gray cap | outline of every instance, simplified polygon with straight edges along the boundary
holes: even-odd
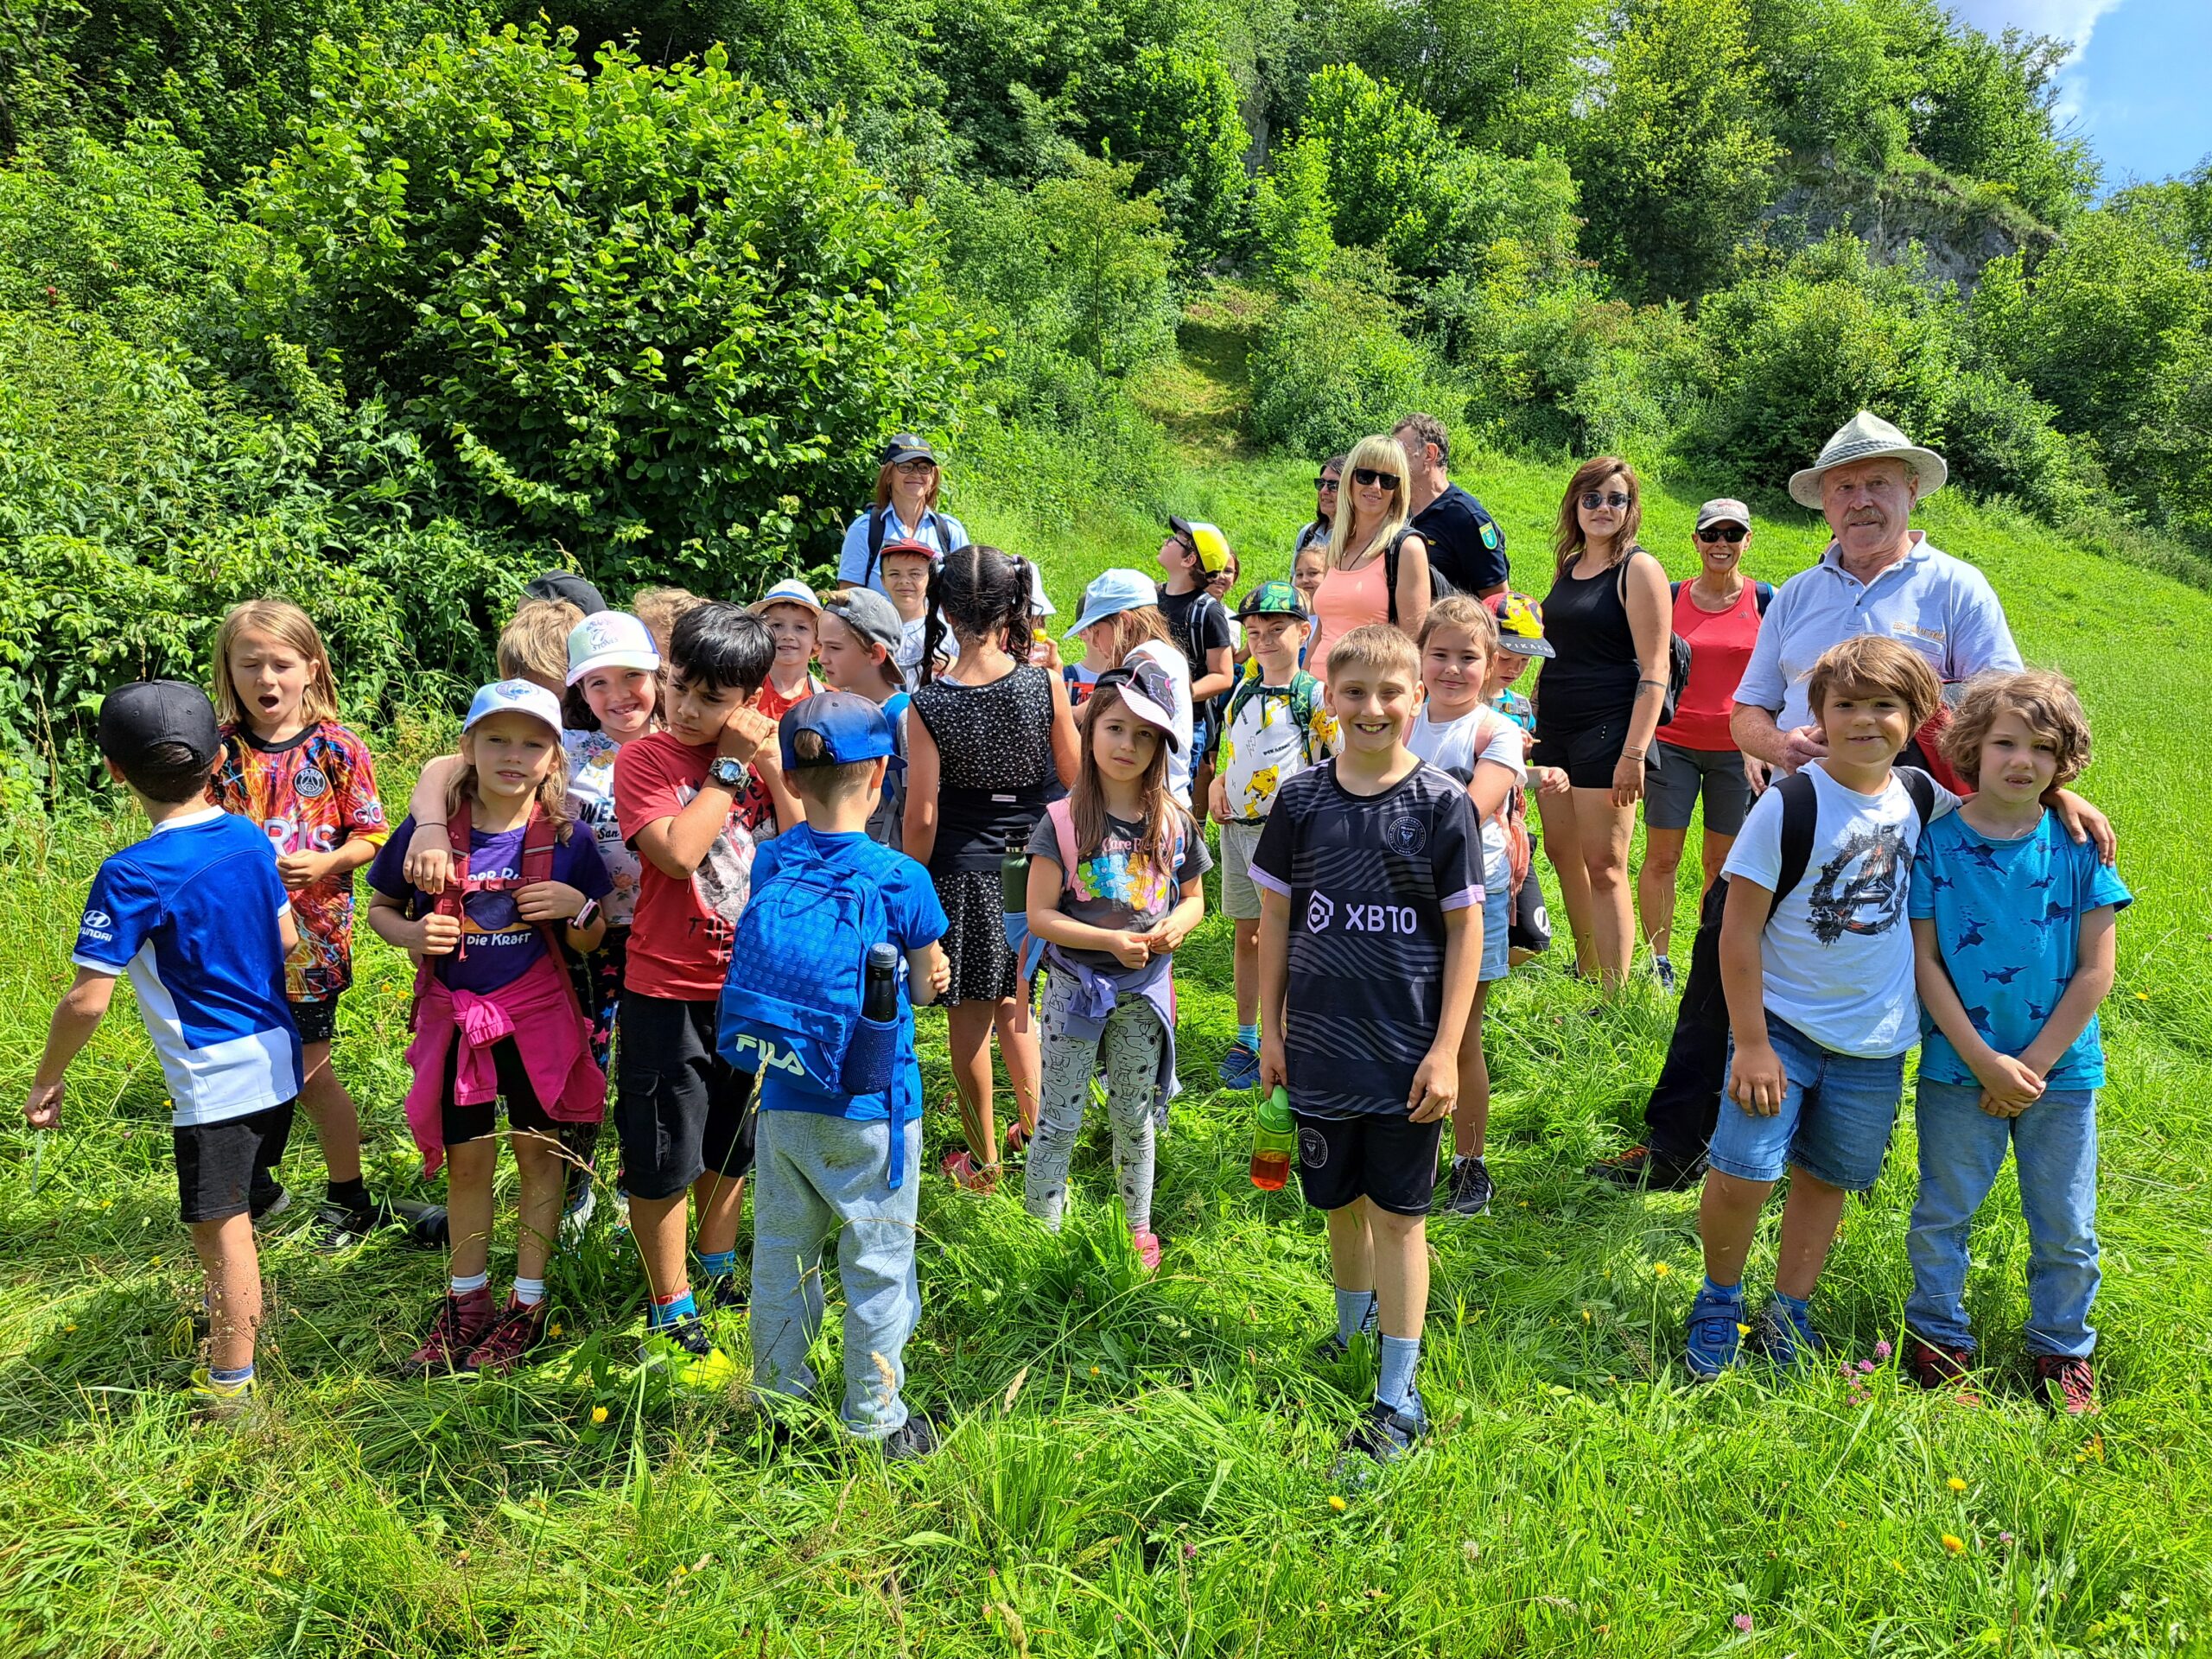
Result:
[[[836,616],[864,639],[896,652],[901,644],[905,623],[889,598],[870,588],[854,587],[842,589],[822,607],[825,613]]]
[[[1729,497],[1707,500],[1699,510],[1694,528],[1699,531],[1716,523],[1736,523],[1748,529],[1753,524],[1750,510],[1742,501]]]

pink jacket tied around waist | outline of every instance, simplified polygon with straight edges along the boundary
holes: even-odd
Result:
[[[414,1076],[404,1105],[411,1133],[423,1155],[425,1176],[435,1174],[443,1162],[442,1087],[449,1048],[458,1039],[461,1045],[455,1070],[454,1103],[473,1106],[494,1101],[499,1094],[492,1049],[501,1039],[514,1038],[532,1088],[549,1116],[559,1122],[599,1122],[603,1116],[607,1083],[590,1052],[588,1024],[582,1018],[559,961],[549,951],[512,982],[487,994],[451,990],[430,974],[423,975],[416,1010],[415,1038],[405,1055]]]

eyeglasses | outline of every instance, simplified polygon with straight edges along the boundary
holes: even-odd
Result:
[[[911,459],[896,463],[893,470],[903,475],[912,476],[936,471],[935,461],[925,459]]]
[[[1617,493],[1600,493],[1594,491],[1585,493],[1580,499],[1580,505],[1585,510],[1595,511],[1604,507],[1624,509],[1631,504],[1630,498],[1626,494]]]
[[[1741,543],[1749,533],[1745,527],[1735,524],[1725,524],[1698,530],[1695,533],[1699,540],[1710,543],[1723,541],[1732,544]]]
[[[1339,479],[1335,476],[1324,475],[1316,478],[1313,481],[1315,488],[1319,491],[1335,492],[1339,486]]]
[[[1352,472],[1354,480],[1359,486],[1387,488],[1395,492],[1400,485],[1400,478],[1395,474],[1368,467],[1355,467]]]

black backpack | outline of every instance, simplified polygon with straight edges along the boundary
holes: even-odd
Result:
[[[872,585],[880,566],[880,552],[887,538],[887,528],[891,509],[887,506],[871,510],[869,515],[868,561],[860,586]],[[943,545],[951,540],[944,522],[933,508],[926,512],[918,532],[934,524],[941,550],[953,550]]]
[[[1419,533],[1409,525],[1400,528],[1384,553],[1384,570],[1388,599],[1388,620],[1393,626],[1398,624],[1397,579],[1400,550],[1403,541],[1408,536]],[[1446,598],[1458,594],[1460,590],[1438,570],[1432,561],[1428,569],[1432,589],[1430,601],[1432,605]]]
[[[1783,819],[1780,841],[1781,864],[1769,914],[1802,879],[1809,863],[1817,823],[1818,804],[1816,788],[1807,771],[1800,770],[1773,786],[1783,800]],[[1936,785],[1930,775],[1916,767],[1897,766],[1893,772],[1910,795],[1919,835],[1923,835],[1934,810]]]

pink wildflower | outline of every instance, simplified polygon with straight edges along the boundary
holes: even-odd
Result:
[[[1886,1361],[1891,1357],[1893,1351],[1891,1344],[1885,1340],[1880,1340],[1875,1344],[1874,1352],[1878,1360]]]
[[[1735,1629],[1740,1632],[1749,1632],[1754,1628],[1754,1622],[1751,1617],[1745,1613],[1738,1613],[1733,1617],[1732,1623]]]

